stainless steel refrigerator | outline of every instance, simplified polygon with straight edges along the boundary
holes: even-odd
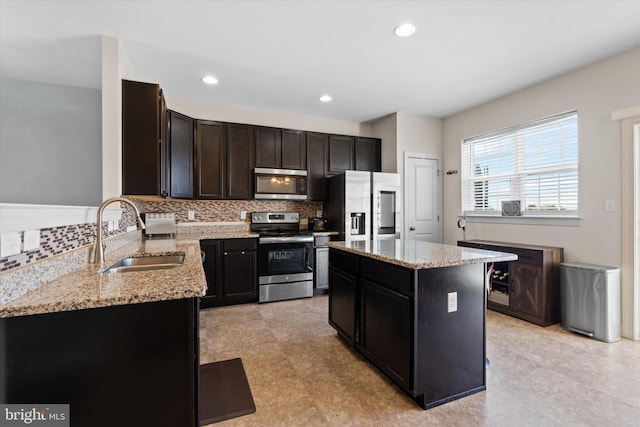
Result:
[[[324,203],[324,214],[327,219],[329,229],[339,232],[338,240],[361,240],[368,241],[371,237],[371,183],[370,172],[358,171],[345,171],[345,173],[328,178],[328,186],[329,194],[328,201]]]
[[[391,173],[371,172],[371,236],[373,240],[384,239],[394,239],[401,238],[402,222],[402,197],[401,178],[399,174]]]
[[[329,195],[328,201],[324,203],[324,213],[328,222],[328,229],[338,231],[338,240],[352,240],[393,239],[401,237],[402,221],[402,203],[400,174],[358,171],[346,171],[345,173],[328,178]]]

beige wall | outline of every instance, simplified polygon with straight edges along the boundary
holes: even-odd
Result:
[[[168,108],[197,119],[250,124],[275,127],[357,136],[373,136],[372,124],[334,119],[262,110],[201,103],[191,101],[167,98]]]
[[[564,247],[566,261],[601,264],[619,267],[621,263],[621,139],[619,123],[611,120],[611,111],[637,104],[640,97],[640,48],[636,48],[591,65],[560,76],[445,119],[443,123],[443,147],[444,169],[460,169],[460,142],[465,138],[569,110],[578,109],[580,199],[579,208],[582,220],[579,226],[515,225],[483,223],[468,223],[466,239],[476,238]],[[444,242],[453,244],[464,236],[456,226],[457,217],[461,214],[460,187],[460,174],[444,177]],[[615,200],[616,212],[605,212],[604,205],[607,199]]]
[[[381,166],[382,172],[396,173],[398,168],[397,159],[397,114],[394,113],[377,120],[372,124],[374,136],[382,140],[381,149]]]
[[[438,157],[442,156],[442,119],[401,112],[396,112],[373,122],[373,132],[376,137],[382,138],[382,172],[395,172],[403,174],[404,152],[415,152],[431,154]]]
[[[442,120],[438,118],[427,117],[408,113],[398,112],[397,115],[397,157],[396,157],[398,173],[404,176],[404,153],[409,152],[430,154],[441,158],[442,154]]]

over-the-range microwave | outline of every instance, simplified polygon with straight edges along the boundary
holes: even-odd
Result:
[[[255,186],[254,199],[285,200],[307,200],[307,171],[303,170],[280,169],[260,168],[254,168]]]

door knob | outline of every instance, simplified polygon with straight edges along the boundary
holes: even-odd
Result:
[[[415,227],[410,227],[409,230],[411,231],[415,231]]]

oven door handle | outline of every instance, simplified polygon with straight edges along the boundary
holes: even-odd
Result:
[[[314,242],[314,236],[284,236],[282,237],[259,237],[259,244],[282,243],[299,243],[297,242],[303,243]]]

